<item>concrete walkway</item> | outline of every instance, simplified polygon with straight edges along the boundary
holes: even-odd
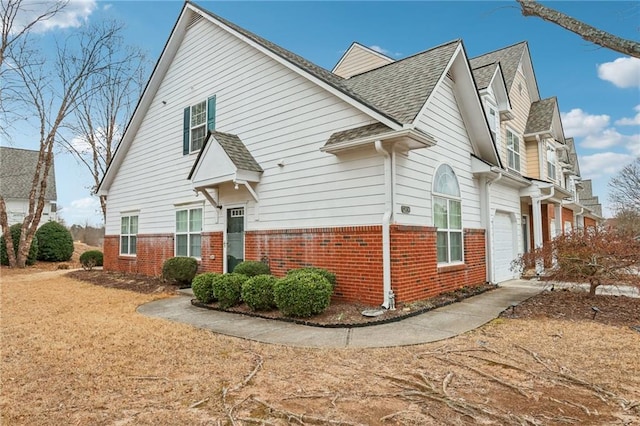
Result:
[[[420,344],[446,339],[474,329],[496,318],[501,312],[515,304],[519,303],[542,291],[542,287],[523,280],[514,280],[502,284],[496,289],[468,299],[412,317],[386,324],[352,328],[326,328],[306,326],[287,322],[257,318],[247,316],[204,309],[190,305],[191,296],[186,295],[154,301],[141,306],[136,310],[143,315],[189,324],[221,334],[267,343],[298,347],[327,348],[367,348],[400,346]]]

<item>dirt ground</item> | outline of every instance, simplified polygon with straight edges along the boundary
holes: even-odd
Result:
[[[640,324],[640,303],[638,299],[596,297],[588,300],[560,290],[533,298],[482,328],[448,340],[417,346],[380,349],[304,349],[262,344],[219,335],[182,324],[142,316],[136,312],[137,305],[171,295],[162,292],[142,293],[93,285],[65,276],[66,271],[48,270],[2,271],[0,287],[1,357],[0,424],[12,425],[94,424],[98,425],[225,424],[441,425],[494,424],[558,425],[562,424],[621,425],[640,424],[640,378],[637,367],[640,333],[630,326]],[[626,315],[618,314],[608,317],[607,312],[624,310]],[[601,310],[593,320],[592,306]]]

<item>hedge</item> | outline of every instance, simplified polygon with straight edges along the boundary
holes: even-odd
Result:
[[[307,317],[321,313],[329,306],[332,292],[332,286],[328,280],[318,273],[304,271],[288,275],[277,281],[274,287],[274,298],[277,308],[286,316]]]
[[[242,284],[241,293],[241,298],[253,311],[264,310],[269,310],[276,307],[274,299],[274,286],[278,279],[273,276],[264,274],[262,275],[258,275],[250,278]]]
[[[68,261],[72,257],[74,250],[73,238],[69,230],[61,224],[54,221],[50,221],[41,226],[36,232],[38,240],[38,260],[56,262],[61,262]]]
[[[181,286],[189,286],[196,274],[198,265],[196,259],[189,257],[174,257],[166,260],[163,265],[162,272],[162,278],[166,281],[173,283],[176,283]]]
[[[38,252],[38,242],[37,235],[34,235],[26,260],[26,265],[32,265],[36,263]],[[21,224],[14,224],[9,228],[13,243],[14,248],[14,252],[17,256],[19,242],[21,234]],[[4,235],[0,236],[0,263],[3,265],[9,265],[9,260]]]

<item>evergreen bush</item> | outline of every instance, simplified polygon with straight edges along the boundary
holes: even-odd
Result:
[[[162,277],[165,281],[178,284],[179,286],[188,287],[191,283],[197,272],[198,265],[196,259],[189,257],[174,257],[166,260],[163,265],[162,272]]]
[[[29,266],[35,264],[38,254],[38,242],[37,235],[34,235],[25,263]],[[16,256],[18,251],[18,246],[21,234],[21,224],[15,224],[10,227],[10,231]],[[9,265],[9,260],[4,235],[0,236],[0,263],[3,265]]]
[[[278,279],[273,276],[264,274],[262,275],[257,275],[250,278],[242,284],[241,293],[241,298],[253,311],[264,310],[269,310],[275,308],[274,293],[274,286]]]
[[[38,243],[38,260],[56,262],[61,262],[68,261],[72,257],[74,249],[73,239],[69,230],[61,224],[54,221],[50,221],[41,226],[36,232]]]
[[[285,316],[306,317],[321,313],[329,306],[332,292],[332,285],[326,278],[319,274],[314,272],[296,272],[278,280],[274,287],[274,299],[277,307]]]
[[[213,292],[214,296],[219,302],[220,307],[224,309],[234,306],[240,303],[241,297],[241,291],[242,285],[248,278],[246,275],[234,273],[227,273],[229,274],[220,275],[214,278],[213,283]]]
[[[267,275],[271,274],[270,267],[265,263],[258,261],[244,261],[238,264],[237,264],[232,273],[237,273],[245,275],[249,277],[260,275]]]
[[[90,250],[81,254],[80,259],[79,257],[80,262],[85,270],[90,270],[94,267],[99,266],[103,266],[103,253],[98,250]]]
[[[191,287],[193,291],[194,295],[200,302],[205,303],[209,303],[214,302],[215,298],[213,294],[213,282],[216,276],[219,276],[220,274],[209,272],[199,274],[194,277],[191,283]]]
[[[306,267],[297,269],[289,270],[286,275],[301,273],[306,273],[311,272],[316,273],[322,275],[326,279],[327,279],[332,286],[333,289],[335,289],[336,283],[336,275],[333,273],[325,269],[311,266],[312,267]]]

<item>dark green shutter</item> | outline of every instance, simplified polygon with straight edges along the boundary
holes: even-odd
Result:
[[[208,98],[207,105],[207,129],[212,132],[215,131],[215,121],[216,113],[215,115],[216,103],[216,96],[211,96],[213,97]]]
[[[190,107],[186,107],[184,110],[183,134],[183,155],[188,155],[190,151]]]

